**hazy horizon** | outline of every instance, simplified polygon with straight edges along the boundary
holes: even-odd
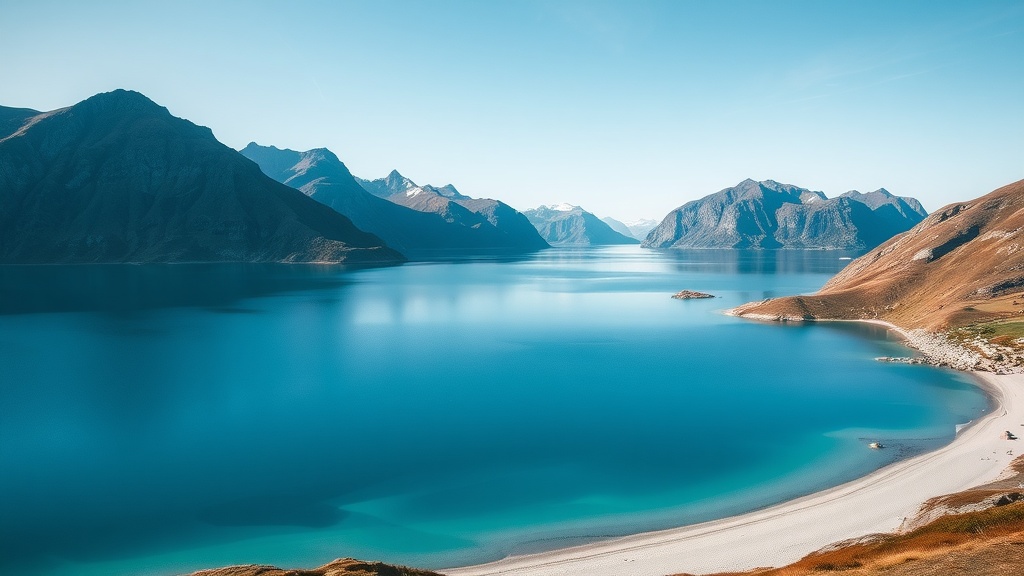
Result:
[[[96,93],[121,88],[138,90],[179,116],[211,128],[220,141],[238,150],[250,142],[292,149],[331,148],[357,176],[374,179],[395,169],[420,184],[453,184],[467,195],[500,199],[519,209],[567,202],[618,220],[659,219],[677,206],[749,178],[785,182],[836,196],[853,188],[865,192],[884,187],[896,195],[917,197],[930,212],[947,203],[978,196],[1022,177],[1024,106],[1024,5],[1019,2],[814,3],[578,2],[455,2],[149,3],[109,2],[91,6],[13,0],[0,9],[8,28],[0,40],[5,81],[0,87],[0,105],[48,110],[71,105]]]

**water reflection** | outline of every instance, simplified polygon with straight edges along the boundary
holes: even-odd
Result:
[[[674,262],[677,270],[682,271],[736,274],[834,274],[847,265],[851,259],[859,257],[865,252],[842,250],[723,250],[709,249],[695,250],[667,249],[656,251],[666,260]]]
[[[235,308],[241,300],[283,292],[332,289],[349,282],[341,274],[356,268],[340,265],[221,264],[182,264],[39,266],[0,266],[0,315],[52,312],[104,311],[114,313],[127,313],[143,310],[173,307],[202,307],[224,312],[246,312],[245,308]]]

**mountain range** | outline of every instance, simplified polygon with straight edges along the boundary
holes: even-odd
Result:
[[[580,207],[567,204],[550,205],[524,211],[525,215],[545,240],[552,245],[563,246],[580,246],[634,244],[640,243],[630,235],[617,232],[607,223],[596,216]]]
[[[0,107],[0,263],[239,261],[336,262],[399,262],[405,259],[376,236],[358,229],[348,218],[265,176],[257,166],[217,140],[209,129],[181,119],[137,92],[120,90],[96,95],[73,106],[49,112]]]
[[[823,193],[769,180],[759,182],[747,179],[735,186],[687,203],[671,212],[648,234],[642,245],[649,248],[803,248],[826,249],[870,249],[919,223],[927,214],[916,199],[895,196],[883,189],[864,194],[854,191],[829,199]]]
[[[609,217],[605,217],[601,219],[614,230],[619,233],[636,239],[640,241],[646,238],[649,232],[659,224],[657,220],[641,219],[625,222]]]
[[[494,246],[519,252],[527,252],[549,247],[548,243],[541,238],[526,216],[501,201],[483,198],[474,198],[461,194],[451,183],[440,188],[428,185],[421,186],[394,170],[384,178],[372,180],[355,179],[367,192],[396,204],[421,212],[438,215],[450,224],[487,231],[492,235]]]
[[[380,237],[391,247],[414,259],[498,253],[523,253],[548,247],[532,227],[526,228],[516,218],[526,218],[503,203],[491,200],[477,200],[461,194],[451,184],[442,188],[420,187],[394,170],[386,179],[371,181],[355,178],[342,161],[328,149],[320,148],[301,152],[250,143],[240,153],[258,164],[265,174],[277,181],[297,189],[307,196],[350,218],[356,226]]]

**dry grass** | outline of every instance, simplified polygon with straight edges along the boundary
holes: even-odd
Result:
[[[945,516],[906,534],[882,535],[872,540],[813,553],[788,566],[753,570],[749,572],[721,574],[715,576],[805,576],[827,572],[841,572],[849,576],[890,576],[1013,575],[1024,574],[1024,501],[971,513]]]

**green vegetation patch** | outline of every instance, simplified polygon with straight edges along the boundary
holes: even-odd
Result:
[[[1024,320],[1001,320],[990,322],[974,324],[964,327],[951,330],[948,335],[951,339],[962,343],[979,337],[999,345],[1017,348],[1024,348],[1024,344],[1017,343],[1017,339],[1024,339]]]

